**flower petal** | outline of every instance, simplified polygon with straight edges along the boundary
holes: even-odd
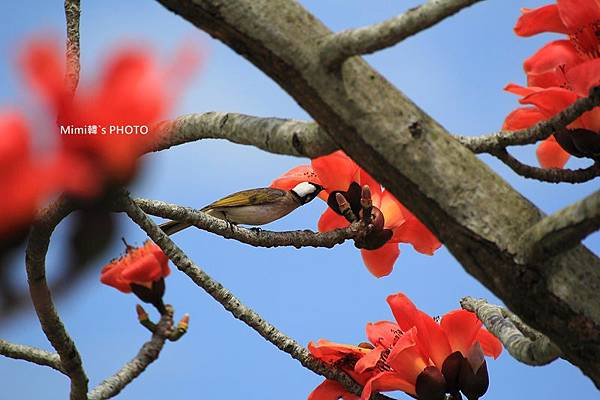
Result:
[[[378,278],[389,275],[393,269],[394,264],[400,253],[397,243],[387,243],[375,250],[369,250],[361,249],[361,255],[364,263],[369,271]]]
[[[570,154],[561,147],[553,135],[539,144],[536,150],[536,154],[539,164],[544,168],[563,168],[570,157]]]
[[[515,33],[520,36],[528,37],[536,34],[544,32],[567,33],[567,29],[560,17],[557,5],[552,4],[533,9],[529,9],[525,8],[521,10],[523,14],[519,18],[514,28]]]
[[[476,337],[476,341],[478,341],[485,355],[493,357],[495,360],[499,357],[502,352],[503,348],[502,344],[498,338],[484,328],[481,328],[478,333]]]
[[[375,367],[381,358],[382,352],[387,349],[381,346],[377,346],[366,354],[356,362],[354,370],[356,373],[361,374],[367,370]]]
[[[410,243],[415,250],[423,254],[433,255],[435,251],[441,247],[441,243],[425,225],[420,221],[405,207],[400,203],[398,203],[405,219],[405,222],[393,230],[393,238],[389,241],[393,242]]]
[[[399,377],[410,383],[415,384],[418,376],[429,365],[428,356],[419,345],[416,327],[412,327],[402,335],[393,347],[387,358],[388,364],[392,367]]]
[[[390,321],[379,321],[374,323],[368,323],[366,327],[366,335],[370,342],[374,344],[375,346],[380,345],[386,348],[392,346],[401,334],[401,330],[399,326],[395,323]]]
[[[588,96],[590,89],[596,86],[600,85],[600,59],[594,59],[580,64],[568,70],[566,74],[567,79],[573,91],[582,97]]]
[[[382,192],[379,208],[384,216],[385,223],[384,227],[388,229],[393,229],[399,227],[406,222],[403,211],[405,208],[401,204],[389,191],[386,190]]]
[[[555,87],[541,89],[530,94],[519,100],[520,104],[527,104],[536,106],[549,117],[551,117],[560,112],[577,100],[577,94],[569,90]]]
[[[327,208],[323,213],[320,218],[318,224],[318,228],[319,232],[326,232],[341,228],[348,227],[349,223],[344,217],[338,214],[330,208]]]
[[[309,181],[314,183],[321,184],[321,183],[317,175],[310,165],[301,165],[291,169],[275,180],[271,183],[270,187],[285,190],[290,190],[295,187],[298,183]]]
[[[452,351],[460,351],[465,358],[468,354],[468,352],[476,340],[478,334],[482,326],[482,324],[474,313],[464,310],[455,310],[449,312],[443,316],[440,325],[449,341]]]
[[[336,381],[327,379],[314,389],[309,395],[307,400],[336,400],[340,399],[347,400],[358,400],[359,397],[345,390],[342,384]]]
[[[312,167],[320,179],[322,185],[326,191],[331,192],[338,190],[341,191],[346,191],[351,183],[358,180],[358,165],[341,151],[337,151],[331,154],[313,159],[311,163]]]
[[[557,0],[559,14],[562,21],[569,31],[574,32],[579,30],[586,25],[592,25],[600,19],[600,2],[597,0]]]
[[[415,384],[407,381],[394,372],[385,371],[372,377],[365,385],[361,396],[361,400],[368,400],[373,392],[383,392],[400,390],[414,396],[416,392]]]
[[[530,128],[539,122],[547,119],[547,116],[540,110],[536,107],[522,107],[514,110],[506,117],[502,129],[505,130],[510,130],[508,131],[518,130]]]

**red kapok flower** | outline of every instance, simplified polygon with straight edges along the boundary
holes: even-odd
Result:
[[[301,181],[311,181],[325,187],[318,197],[328,202],[329,206],[322,215],[318,223],[319,231],[324,232],[348,226],[349,222],[336,211],[337,205],[335,198],[335,193],[342,193],[348,200],[353,211],[357,214],[360,209],[360,195],[362,186],[369,185],[373,206],[381,211],[384,217],[384,224],[383,229],[391,231],[390,239],[382,246],[374,250],[361,249],[361,254],[364,262],[371,273],[377,277],[387,276],[392,270],[394,264],[400,253],[398,243],[410,243],[419,252],[430,255],[442,245],[429,230],[389,192],[385,189],[345,154],[341,151],[337,151],[329,155],[316,158],[311,161],[311,165],[303,165],[294,168],[272,182],[271,187],[289,190]]]
[[[92,85],[81,84],[75,98],[71,98],[63,83],[64,77],[63,55],[55,43],[48,40],[37,40],[28,44],[21,57],[22,68],[31,86],[57,116],[60,127],[61,152],[57,156],[57,164],[70,172],[64,176],[68,191],[84,197],[96,196],[107,183],[126,183],[135,174],[139,157],[157,140],[157,133],[149,129],[151,125],[165,118],[190,71],[196,63],[196,58],[188,53],[179,53],[165,69],[158,66],[149,51],[133,47],[120,50],[112,55],[102,70],[100,78]]]
[[[520,100],[521,104],[528,105],[514,111],[506,117],[503,128],[507,130],[515,130],[528,128],[561,112],[579,98],[586,97],[591,89],[600,84],[600,58],[581,63],[564,72],[564,87],[523,87],[511,84],[506,87],[507,91],[523,96]],[[596,107],[590,111],[583,114],[567,127],[567,131],[557,132],[551,137],[540,144],[537,151],[538,160],[544,168],[562,168],[571,154],[580,157],[595,157],[600,154],[600,107]]]
[[[112,261],[102,269],[100,279],[102,283],[113,287],[124,293],[134,293],[143,301],[155,305],[161,311],[164,307],[162,301],[162,297],[164,293],[164,277],[168,276],[170,272],[168,264],[169,259],[157,245],[149,240],[139,247],[134,247],[128,246],[125,255]]]
[[[547,5],[534,9],[523,9],[523,14],[516,23],[514,30],[519,36],[530,36],[544,32],[551,32],[567,34],[575,47],[581,55],[590,58],[600,57],[600,38],[598,34],[600,30],[600,2],[596,0],[557,0],[556,4]]]
[[[383,321],[367,324],[366,332],[370,343],[363,343],[357,346],[335,343],[324,340],[308,344],[311,354],[330,365],[334,365],[347,373],[363,387],[361,399],[367,400],[372,393],[401,390],[421,400],[444,400],[447,393],[458,397],[460,391],[470,399],[477,399],[487,391],[488,383],[487,368],[483,354],[497,358],[503,350],[500,342],[484,328],[475,315],[463,310],[455,310],[448,313],[438,322],[420,310],[402,293],[389,296],[387,300],[397,322]],[[342,386],[332,381],[327,380],[312,392],[309,398],[313,400],[354,399]]]

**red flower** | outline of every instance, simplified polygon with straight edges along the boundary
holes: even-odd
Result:
[[[600,30],[600,2],[596,0],[557,0],[556,4],[548,5],[534,9],[523,9],[523,14],[517,22],[514,29],[517,35],[524,36],[530,36],[544,32],[567,33],[574,46],[581,55],[588,58],[600,57],[600,38],[597,34]]]
[[[136,285],[150,288],[154,282],[159,280],[169,275],[170,271],[168,264],[169,259],[157,245],[153,241],[147,240],[142,247],[128,247],[125,255],[112,261],[102,269],[100,279],[102,283],[113,287],[124,293],[128,293],[132,292],[132,285]]]
[[[145,129],[167,116],[183,80],[187,77],[195,62],[190,53],[182,53],[172,60],[173,65],[163,69],[157,65],[149,52],[138,48],[128,48],[114,53],[102,69],[100,79],[93,85],[80,87],[75,98],[71,99],[65,88],[64,81],[62,54],[57,45],[47,40],[38,40],[30,43],[23,52],[21,59],[22,68],[31,86],[57,116],[61,131],[60,139],[61,150],[56,157],[56,163],[69,172],[64,183],[68,191],[86,197],[97,195],[107,183],[124,183],[130,180],[136,172],[138,158],[157,139],[155,133]]]
[[[310,166],[304,165],[292,169],[274,181],[271,186],[288,190],[292,188],[298,183],[304,181],[311,181],[319,184],[325,188],[318,196],[335,207],[335,192],[349,193],[353,210],[357,211],[360,207],[360,187],[367,184],[371,190],[373,205],[383,213],[384,219],[384,229],[392,230],[392,237],[382,246],[374,250],[361,249],[362,258],[366,266],[373,275],[380,277],[388,275],[392,270],[399,253],[398,243],[411,243],[416,250],[422,253],[430,255],[442,245],[425,226],[389,192],[384,189],[366,172],[340,150],[329,155],[313,159]],[[330,207],[322,215],[318,223],[318,227],[321,232],[329,231],[350,225],[347,220]]]
[[[503,128],[507,130],[516,130],[530,127],[541,121],[548,119],[565,109],[579,98],[586,97],[589,93],[590,89],[600,84],[600,58],[579,63],[579,64],[561,72],[563,82],[562,87],[531,87],[527,88],[512,84],[507,86],[506,90],[521,96],[520,103],[528,106],[517,109],[507,116]],[[594,155],[600,151],[600,107],[597,107],[583,114],[567,127],[570,131],[557,133],[540,144],[537,150],[538,159],[541,165],[546,168],[562,168],[570,156],[587,157]]]
[[[17,232],[32,221],[38,208],[46,196],[54,192],[60,176],[48,164],[47,160],[42,156],[37,156],[32,153],[30,133],[26,125],[25,118],[18,113],[0,113],[0,182],[2,182],[2,192],[0,196],[0,212],[2,219],[2,224],[0,228],[0,237],[4,238]]]
[[[443,400],[447,392],[456,396],[460,391],[469,398],[477,398],[484,394],[488,385],[487,368],[483,354],[497,358],[503,350],[500,342],[484,328],[475,315],[464,310],[456,310],[448,313],[438,322],[420,310],[402,293],[388,296],[387,300],[397,322],[383,321],[367,324],[367,333],[370,343],[353,346],[320,340],[317,346],[309,343],[309,349],[314,356],[329,364],[339,367],[360,384],[364,386],[361,399],[366,400],[375,392],[401,390],[422,400]],[[309,399],[326,400],[338,398],[354,398],[340,385],[327,381],[314,390]]]

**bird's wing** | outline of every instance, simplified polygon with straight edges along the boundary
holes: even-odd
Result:
[[[263,188],[261,189],[253,189],[237,192],[216,201],[203,208],[202,211],[207,211],[212,209],[242,206],[272,203],[277,200],[286,195],[286,191],[280,189],[270,188]]]

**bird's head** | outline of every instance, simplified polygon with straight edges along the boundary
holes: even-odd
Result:
[[[323,189],[323,187],[317,184],[310,182],[301,182],[291,189],[291,190],[300,200],[302,204],[308,203],[314,199]]]

